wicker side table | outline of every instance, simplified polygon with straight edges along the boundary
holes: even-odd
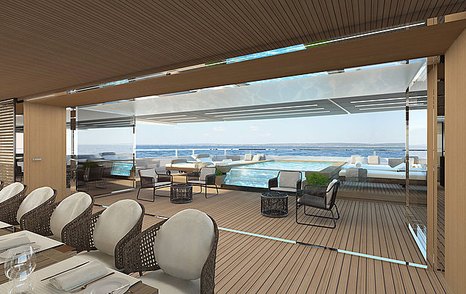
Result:
[[[188,184],[173,184],[170,189],[170,202],[176,204],[181,204],[188,203],[192,202],[192,194],[193,196],[192,189],[192,185]]]
[[[288,194],[283,192],[273,191],[268,191],[261,194],[261,214],[268,217],[286,217],[288,214]]]

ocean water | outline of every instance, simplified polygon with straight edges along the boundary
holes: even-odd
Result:
[[[295,145],[288,145],[192,145],[136,145],[136,158],[151,158],[181,156],[189,156],[193,154],[206,153],[213,155],[243,155],[249,153],[255,154],[259,153],[267,155],[284,156],[316,156],[339,157],[349,157],[355,154],[366,156],[376,154],[383,158],[404,157],[405,151],[402,146],[326,146],[317,146]],[[93,154],[97,155],[104,152],[114,152],[117,154],[126,154],[130,159],[132,152],[132,145],[80,145],[78,148],[78,154],[83,155]],[[410,150],[410,154],[419,156],[421,158],[426,158],[426,151],[422,148]]]

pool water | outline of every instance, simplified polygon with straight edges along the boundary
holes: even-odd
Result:
[[[269,179],[276,177],[280,170],[295,171],[320,171],[334,164],[334,162],[318,161],[268,161],[266,162],[259,162],[254,164],[250,164],[232,168],[226,175],[224,183],[226,185],[259,188],[268,188],[268,183]]]

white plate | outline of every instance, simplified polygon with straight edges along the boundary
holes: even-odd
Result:
[[[106,294],[120,287],[129,283],[131,283],[127,280],[122,278],[115,277],[111,277],[113,278],[105,278],[101,280],[91,284],[88,286],[86,288],[82,293],[91,294]],[[123,292],[118,292],[121,293]],[[114,293],[117,294],[119,293]]]

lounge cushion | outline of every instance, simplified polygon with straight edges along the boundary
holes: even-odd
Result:
[[[53,234],[54,239],[61,240],[61,235],[63,228],[86,210],[92,202],[91,196],[86,193],[82,192],[78,192],[69,196],[60,202],[53,212],[50,219],[50,228]]]
[[[0,202],[6,201],[7,200],[24,190],[24,186],[22,183],[16,182],[15,182],[3,188],[0,192]]]
[[[354,164],[359,161],[360,162],[364,161],[363,160],[363,158],[359,155],[352,155],[350,159],[350,163],[353,164]]]
[[[252,161],[253,157],[253,155],[251,154],[245,154],[244,157],[244,161]]]
[[[18,223],[19,223],[22,216],[28,212],[36,208],[54,196],[54,191],[52,188],[48,187],[42,187],[34,190],[24,199],[19,208],[17,212],[17,219]]]
[[[281,187],[292,188],[296,189],[297,187],[297,183],[301,178],[301,174],[300,172],[292,171],[280,171],[278,179],[278,186]]]
[[[142,214],[142,209],[137,201],[126,199],[125,200],[121,200],[109,206],[100,216],[96,223],[93,236],[95,247],[100,251],[110,255],[114,256],[115,248],[118,242],[135,226]]]
[[[167,274],[180,279],[187,280],[195,280],[200,278],[203,267],[209,255],[215,235],[213,222],[206,214],[198,210],[192,209],[186,209],[174,215],[163,224],[157,234],[154,247],[156,260],[161,269]]]
[[[253,156],[252,161],[256,162],[261,160],[261,155],[259,154],[257,154]]]
[[[379,165],[380,163],[380,157],[376,155],[371,155],[373,156],[368,156],[368,164],[371,165]]]
[[[165,273],[161,270],[150,272],[145,273],[140,279],[143,283],[155,288],[158,289],[161,294],[165,293],[174,294],[196,294],[200,293],[200,279],[192,280],[185,280],[174,277],[169,275]]]

